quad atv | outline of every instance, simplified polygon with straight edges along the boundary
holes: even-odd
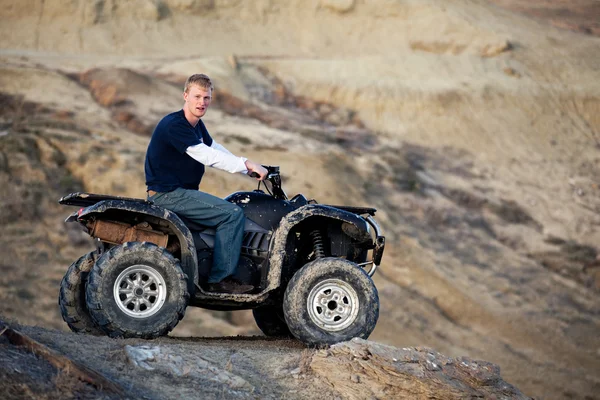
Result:
[[[246,294],[213,293],[204,289],[212,263],[212,252],[216,231],[194,223],[147,200],[85,193],[72,193],[60,199],[60,204],[83,207],[66,218],[66,222],[79,222],[96,241],[98,249],[83,256],[71,265],[61,283],[59,301],[62,317],[73,331],[121,337],[153,338],[168,334],[183,317],[187,305],[217,310],[251,309],[258,326],[266,336],[293,336],[310,345],[331,344],[357,337],[367,338],[375,327],[379,312],[379,302],[377,290],[371,278],[382,259],[385,241],[375,220],[373,208],[322,205],[299,194],[289,200],[282,189],[279,167],[267,167],[268,174],[262,191],[260,181],[255,191],[233,193],[225,199],[238,205],[246,215],[245,232],[236,279],[254,286],[254,290]]]

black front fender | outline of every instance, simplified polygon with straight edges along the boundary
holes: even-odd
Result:
[[[359,229],[363,229],[366,223],[364,219],[358,215],[335,207],[319,204],[308,204],[286,215],[280,222],[279,226],[275,231],[270,245],[270,249],[268,281],[267,291],[275,289],[280,285],[283,266],[286,253],[286,245],[290,232],[296,225],[309,218],[317,216],[346,222],[354,225]]]

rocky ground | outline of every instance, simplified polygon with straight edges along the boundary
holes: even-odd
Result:
[[[414,374],[434,380],[392,388],[407,371],[387,359],[385,377],[374,379],[387,390],[406,390],[445,381],[455,374],[470,382],[457,397],[476,395],[483,381],[503,384],[496,367],[489,366],[492,376],[464,378],[456,360],[466,357],[498,364],[502,378],[536,399],[597,398],[599,390],[600,264],[598,253],[600,217],[600,86],[596,2],[422,1],[364,3],[356,1],[269,2],[133,1],[121,4],[110,2],[53,2],[8,1],[0,7],[0,210],[0,252],[0,315],[17,321],[30,336],[80,361],[95,354],[72,352],[62,341],[103,345],[125,371],[127,342],[67,334],[56,304],[59,282],[69,264],[93,247],[80,231],[61,222],[73,210],[56,205],[57,198],[76,190],[142,198],[145,189],[141,167],[150,132],[162,115],[181,107],[181,86],[188,74],[203,71],[216,81],[215,103],[204,119],[212,135],[234,152],[281,168],[287,194],[301,193],[322,203],[374,206],[387,238],[386,254],[375,278],[381,300],[381,318],[370,340],[395,347],[399,359],[419,358]],[[224,354],[243,353],[241,364],[272,361],[278,354],[287,353],[284,382],[267,390],[280,396],[326,393],[343,398],[385,397],[381,387],[360,384],[363,371],[345,380],[319,375],[335,361],[343,375],[344,356],[363,352],[349,344],[325,356],[327,350],[305,350],[295,343],[198,338],[260,334],[248,312],[215,312],[190,308],[171,336],[156,344],[173,357],[183,356],[177,344],[199,345],[198,356],[218,346],[214,358],[192,362],[227,370]],[[6,368],[2,373],[18,384],[6,388],[14,393],[59,396],[70,376],[40,366],[40,387]],[[255,187],[250,179],[209,170],[202,189],[221,196]],[[253,387],[247,396],[263,396],[256,371],[240,376]],[[13,360],[31,358],[3,341],[2,355]],[[211,397],[233,397],[224,383],[212,383]],[[300,373],[290,373],[308,362],[308,384],[298,385]],[[117,381],[120,374],[102,364],[88,363]],[[440,371],[426,369],[429,352],[439,359]],[[129,394],[140,375],[118,381]],[[83,388],[73,396],[112,396]],[[199,40],[189,37],[190,26],[199,27]],[[155,374],[175,374],[167,364]]]
[[[429,348],[417,347],[397,348],[359,339],[334,345],[326,349],[308,349],[296,340],[267,340],[263,337],[166,338],[153,341],[119,340],[46,330],[39,328],[24,327],[16,331],[43,346],[47,345],[73,362],[70,369],[57,370],[49,360],[56,360],[51,357],[36,357],[22,347],[14,347],[5,336],[0,339],[0,374],[4,382],[0,389],[3,398],[22,397],[52,399],[78,398],[135,399],[193,398],[305,399],[426,398],[460,399],[467,398],[493,398],[528,399],[518,389],[501,379],[499,367],[487,362],[463,358],[449,358]],[[92,370],[84,370],[92,383],[86,383],[73,377],[80,366],[90,366]]]

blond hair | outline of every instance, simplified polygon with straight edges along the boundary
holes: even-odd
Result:
[[[212,83],[210,79],[207,75],[203,74],[194,74],[189,77],[186,81],[184,88],[184,92],[187,93],[192,85],[196,85],[204,89],[214,89]]]

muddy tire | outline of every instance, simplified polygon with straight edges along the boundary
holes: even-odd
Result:
[[[266,306],[264,307],[256,308],[252,310],[255,321],[260,330],[268,337],[293,337],[288,327],[281,307],[271,306]]]
[[[180,264],[170,253],[152,243],[144,242],[129,242],[122,245],[113,247],[100,257],[90,272],[86,292],[87,305],[94,322],[111,337],[130,337],[150,339],[165,335],[172,330],[183,317],[189,298],[187,287],[187,277],[182,271]]]
[[[305,265],[291,279],[285,292],[283,306],[284,316],[291,333],[297,338],[309,345],[333,344],[357,337],[367,339],[374,329],[379,315],[379,302],[377,290],[373,282],[366,272],[350,261],[334,258],[321,258]]]
[[[95,252],[91,252],[84,255],[74,262],[68,269],[61,282],[58,301],[62,318],[73,332],[97,335],[104,335],[104,333],[93,321],[88,311],[85,298],[85,288],[89,272],[92,268],[95,262]]]

